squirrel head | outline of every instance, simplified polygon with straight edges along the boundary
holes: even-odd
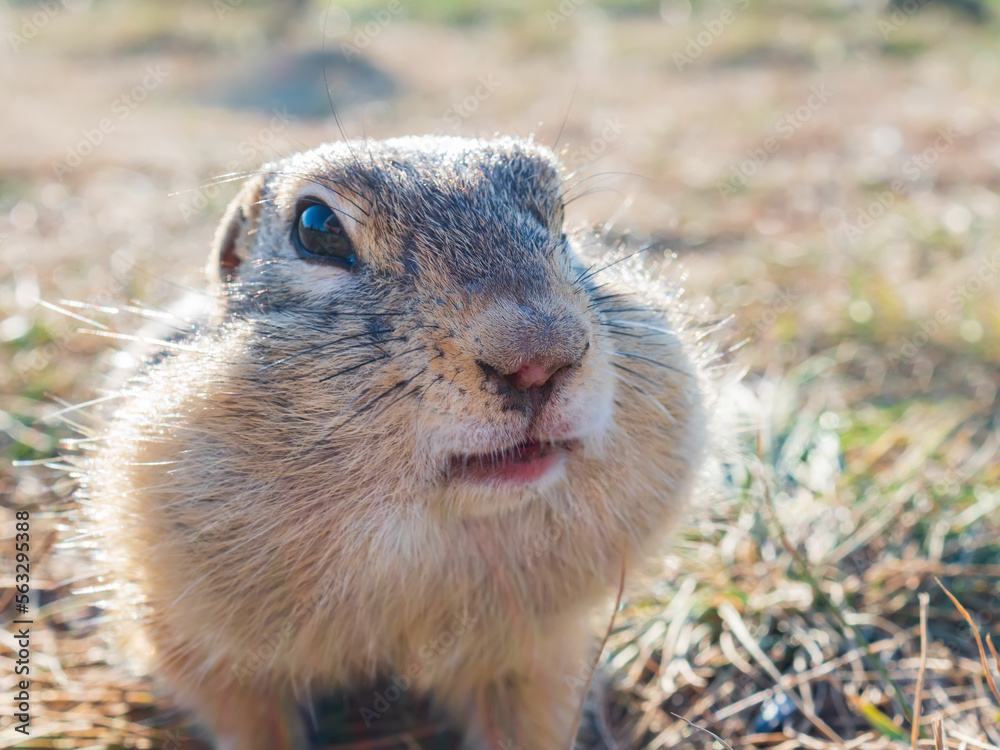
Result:
[[[380,142],[357,141],[328,144],[268,166],[242,188],[220,227],[209,270],[221,294],[224,320],[249,320],[255,328],[249,350],[255,390],[289,416],[297,431],[277,443],[293,455],[334,461],[383,483],[393,476],[400,484],[387,492],[398,494],[423,486],[463,512],[489,512],[557,483],[570,462],[600,453],[613,421],[617,375],[610,362],[615,349],[601,303],[593,273],[564,229],[563,181],[558,162],[551,150],[521,139],[476,140],[447,137],[410,137]]]

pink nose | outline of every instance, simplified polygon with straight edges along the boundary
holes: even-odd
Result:
[[[529,362],[515,372],[508,376],[511,383],[516,389],[525,391],[535,387],[539,387],[547,383],[556,370],[560,369],[560,366],[547,366],[537,362]]]

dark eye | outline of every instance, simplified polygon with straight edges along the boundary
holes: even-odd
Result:
[[[353,246],[335,212],[330,207],[313,202],[300,211],[293,236],[295,247],[303,257],[314,258],[339,264],[347,268],[353,267],[357,261]]]

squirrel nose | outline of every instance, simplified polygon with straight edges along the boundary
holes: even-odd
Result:
[[[477,364],[487,377],[507,390],[526,393],[545,392],[551,390],[553,378],[559,373],[565,371],[578,364],[583,355],[580,351],[580,356],[566,357],[539,356],[511,371],[506,371],[481,360],[477,360]]]
[[[487,388],[491,393],[505,399],[510,409],[539,407],[552,395],[573,369],[582,363],[590,346],[588,326],[581,315],[572,310],[541,311],[526,304],[482,316],[473,327],[474,340],[479,351],[475,363],[486,377]]]
[[[537,361],[533,361],[524,365],[514,372],[504,377],[517,390],[525,391],[545,385],[555,372],[562,369],[572,363],[553,363]]]

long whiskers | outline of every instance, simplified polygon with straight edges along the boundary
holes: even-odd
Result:
[[[602,350],[603,352],[612,356],[624,357],[646,362],[663,368],[676,373],[690,377],[691,374],[673,366],[655,359],[651,357],[631,352],[625,352],[617,350]]]
[[[262,372],[278,365],[286,363],[293,359],[326,349],[349,340],[356,339],[365,336],[375,335],[392,332],[390,329],[384,329],[377,331],[368,331],[339,338],[313,346],[270,363],[259,368],[257,372]],[[363,343],[346,347],[340,351],[356,348],[370,344],[363,342]],[[396,341],[405,340],[404,336],[399,338],[390,339],[387,341]]]
[[[574,285],[585,288],[586,282],[601,273],[613,267],[629,260],[648,251],[654,245],[650,244],[595,269],[593,264],[581,272],[574,281]]]

